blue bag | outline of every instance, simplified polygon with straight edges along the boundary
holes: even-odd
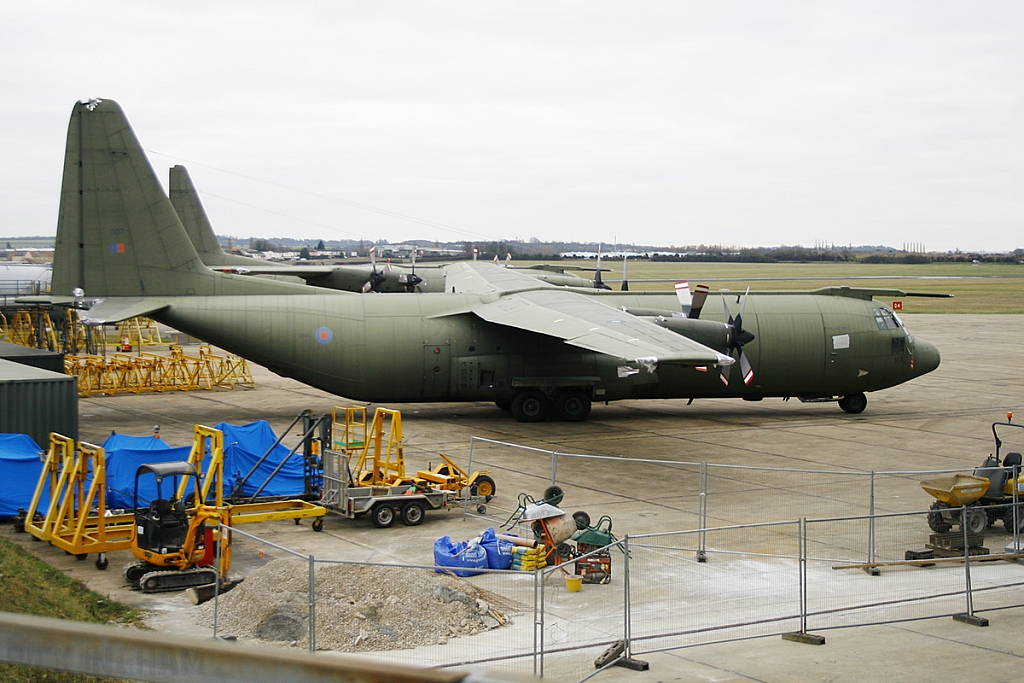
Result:
[[[435,565],[439,567],[449,567],[460,568],[452,572],[457,576],[463,577],[475,575],[480,571],[469,571],[473,569],[484,569],[488,568],[487,559],[487,554],[483,547],[477,544],[469,545],[465,542],[454,543],[448,535],[437,539],[434,545],[434,555]],[[438,573],[443,573],[443,569],[435,569]]]

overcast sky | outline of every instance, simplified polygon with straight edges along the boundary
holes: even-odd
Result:
[[[75,100],[104,97],[120,102],[164,184],[170,165],[187,165],[219,234],[248,237],[477,240],[528,238],[668,245],[923,244],[928,250],[1007,250],[1024,246],[1024,5],[1018,2],[521,2],[135,2],[0,2],[0,141],[0,236],[55,235],[66,127]]]

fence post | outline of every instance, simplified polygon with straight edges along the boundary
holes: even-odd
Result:
[[[792,633],[786,633],[782,634],[783,639],[807,644],[820,645],[825,645],[825,637],[818,635],[807,633],[808,597],[808,572],[807,568],[808,558],[808,542],[807,521],[804,516],[798,519],[798,537],[800,612],[800,628],[798,632]]]
[[[977,626],[988,626],[988,620],[983,617],[979,617],[974,614],[973,603],[973,597],[970,568],[970,555],[968,527],[967,519],[968,513],[968,507],[965,505],[960,508],[961,527],[963,538],[964,564],[965,570],[965,592],[967,609],[966,613],[952,615],[954,620]]]
[[[223,526],[222,522],[218,520],[217,529],[217,541],[214,548],[215,552],[214,568],[216,578],[215,582],[214,597],[213,634],[214,641],[218,636],[218,620],[219,598],[219,590],[222,578],[220,574],[221,562],[221,552],[222,540],[224,536]]]
[[[867,563],[872,564],[875,562],[876,531],[875,522],[875,503],[876,499],[875,490],[875,472],[873,469],[870,474],[869,524]],[[872,576],[880,576],[880,571],[878,567],[869,567],[865,570]]]
[[[630,577],[630,564],[629,537],[627,533],[622,542],[622,548],[624,555],[623,567],[624,585],[624,617],[623,621],[624,625],[624,647],[623,656],[628,659],[632,657],[631,648],[631,599],[630,592],[631,588]]]
[[[309,566],[309,649],[312,653],[316,651],[316,613],[315,606],[316,602],[315,595],[315,559],[313,555],[308,556]]]
[[[707,527],[707,490],[708,470],[706,461],[701,461],[699,471],[698,525],[699,529],[698,534],[698,543],[697,562],[706,562],[706,535],[705,530]]]
[[[534,577],[534,657],[533,675],[537,677],[543,677],[544,663],[544,596],[542,578],[543,569],[535,569],[533,573]]]

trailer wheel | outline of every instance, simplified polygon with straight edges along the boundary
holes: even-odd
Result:
[[[486,475],[481,475],[476,480],[471,490],[471,495],[477,495],[484,498],[484,502],[489,502],[494,496],[496,492],[496,485],[493,479]]]
[[[401,515],[403,524],[410,526],[416,526],[422,523],[424,516],[424,509],[422,504],[418,501],[411,501],[402,508]]]
[[[389,528],[394,524],[395,518],[395,513],[393,508],[386,504],[379,503],[372,509],[372,520],[374,525],[378,528]]]
[[[323,518],[321,517],[313,520],[312,524],[312,528],[314,532],[321,532],[323,529]]]

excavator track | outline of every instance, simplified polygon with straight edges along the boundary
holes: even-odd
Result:
[[[216,583],[217,575],[213,568],[197,567],[185,570],[168,570],[148,572],[139,579],[140,590],[145,593],[152,593],[183,590],[192,587]]]
[[[156,566],[141,560],[135,560],[125,565],[122,571],[123,576],[130,584],[137,585],[140,578],[146,574],[156,570]]]

